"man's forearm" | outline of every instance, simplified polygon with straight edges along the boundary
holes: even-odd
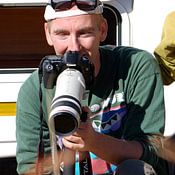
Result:
[[[93,138],[91,144],[90,146],[89,144],[90,151],[97,155],[99,157],[105,160],[110,163],[117,164],[118,164],[122,161],[128,159],[138,159],[141,157],[143,150],[142,146],[141,145],[138,141],[128,141],[120,139],[114,138],[110,136],[99,133],[96,133]]]

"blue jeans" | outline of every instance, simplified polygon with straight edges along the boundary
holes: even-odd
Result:
[[[117,171],[116,171],[115,175],[157,175],[155,171],[152,166],[145,162],[140,160],[130,159],[132,160],[127,160],[122,162],[118,167]]]

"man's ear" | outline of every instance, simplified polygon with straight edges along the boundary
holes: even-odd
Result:
[[[104,18],[101,24],[101,34],[100,41],[102,42],[106,39],[107,35],[108,27],[107,20],[105,19]]]
[[[50,36],[50,32],[49,25],[48,23],[44,23],[45,36],[46,36],[47,43],[51,46],[53,46],[52,40]]]

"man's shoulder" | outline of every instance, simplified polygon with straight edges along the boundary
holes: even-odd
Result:
[[[141,60],[145,61],[154,59],[155,60],[153,55],[150,53],[148,51],[133,47],[129,46],[118,46],[110,45],[100,46],[102,54],[107,55],[112,56],[120,60],[121,58],[121,61],[125,61],[132,60],[135,62],[137,59],[137,61]]]
[[[113,60],[113,66],[115,66],[118,72],[123,72],[123,74],[127,75],[130,73],[132,73],[132,75],[140,72],[142,75],[142,73],[144,69],[144,74],[145,76],[149,75],[147,74],[152,75],[156,73],[160,73],[159,67],[158,66],[157,61],[154,56],[150,53],[148,51],[133,47],[127,46],[121,46],[113,47],[109,46],[105,46],[101,48],[106,50],[103,51],[104,54],[102,59],[109,60],[105,62],[111,62],[109,61]],[[112,59],[107,59],[105,58],[109,58],[112,57]]]
[[[30,76],[26,79],[21,87],[21,89],[30,89],[31,92],[34,88],[39,86],[39,81],[38,70],[34,70],[36,71],[32,72]]]
[[[38,69],[35,70],[35,71],[31,73],[31,75],[27,78],[29,79],[26,79],[25,83],[30,82],[36,82],[34,83],[38,82],[39,78]]]
[[[130,54],[141,53],[139,54],[144,53],[149,53],[146,51],[135,47],[129,46],[122,46],[108,45],[107,45],[100,46],[100,49],[106,51],[117,53],[121,54],[125,54],[132,53]]]

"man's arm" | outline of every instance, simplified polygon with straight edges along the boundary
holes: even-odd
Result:
[[[63,138],[63,142],[64,144],[67,148],[79,151],[89,151],[95,154],[102,159],[106,160],[108,162],[115,164],[117,164],[124,160],[129,159],[138,159],[141,157],[142,153],[142,147],[140,143],[136,141],[128,141],[120,139],[115,138],[107,135],[96,132],[92,127],[90,121],[86,122],[88,123],[83,123],[74,135],[68,136]]]

